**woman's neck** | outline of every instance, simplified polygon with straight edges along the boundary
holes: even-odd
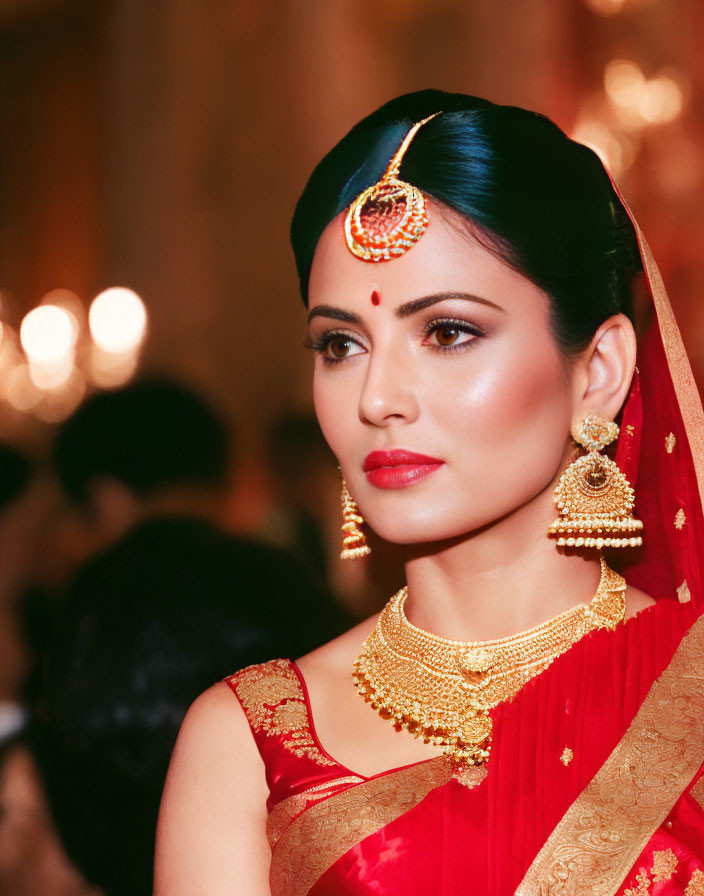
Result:
[[[406,563],[406,577],[409,593],[405,612],[412,624],[443,637],[460,640],[487,640],[511,635],[531,628],[581,603],[588,603],[597,591],[600,575],[599,558],[560,553],[545,533],[554,506],[542,495],[509,516],[470,536],[442,544],[408,546]]]

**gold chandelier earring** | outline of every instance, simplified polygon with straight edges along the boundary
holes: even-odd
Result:
[[[342,551],[340,555],[341,559],[356,559],[370,554],[371,550],[367,542],[365,534],[359,527],[365,522],[350,494],[343,475],[341,497],[343,521],[342,525],[343,539]]]
[[[558,546],[598,548],[609,547],[635,547],[642,544],[642,522],[633,517],[634,491],[627,478],[613,461],[601,452],[619,436],[619,428],[616,423],[595,415],[588,415],[570,432],[575,441],[587,451],[567,467],[557,484],[554,499],[560,516],[548,527],[548,535],[556,538]]]

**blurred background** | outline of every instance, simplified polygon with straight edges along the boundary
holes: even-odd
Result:
[[[57,426],[89,395],[149,374],[174,377],[204,395],[234,434],[225,521],[234,530],[272,532],[282,486],[296,478],[296,462],[280,476],[286,451],[271,452],[274,431],[293,417],[298,460],[308,456],[304,420],[311,415],[310,360],[303,348],[303,316],[287,234],[293,206],[314,164],[358,119],[395,94],[430,86],[468,92],[546,112],[572,135],[600,151],[640,221],[661,266],[699,382],[704,378],[704,305],[699,301],[704,273],[704,155],[701,150],[704,127],[704,6],[697,0],[437,0],[296,0],[267,4],[252,0],[0,0],[0,437],[42,458]],[[327,548],[336,585],[363,611],[365,576],[341,575],[333,562],[338,532],[333,525]],[[312,512],[336,514],[337,496]],[[396,573],[382,581],[380,595]]]
[[[248,638],[222,641],[232,667],[203,667],[176,699],[160,679],[153,698],[173,707],[154,777],[158,779],[183,710],[200,689],[246,662],[309,649],[311,633],[294,632],[288,642],[261,634],[289,618],[279,602],[254,619],[254,574],[229,579],[230,560],[246,572],[249,544],[287,552],[256,561],[271,570],[270,587],[296,579],[295,601],[314,593],[322,612],[319,639],[374,610],[402,582],[398,557],[389,546],[375,544],[372,559],[342,568],[339,555],[339,484],[337,470],[312,417],[309,358],[303,347],[304,320],[287,233],[294,204],[314,164],[360,117],[396,94],[431,86],[537,109],[601,154],[635,213],[661,267],[698,381],[704,384],[704,53],[704,3],[692,0],[281,0],[0,0],[0,736],[21,745],[6,756],[0,788],[0,890],[4,893],[119,893],[120,885],[81,863],[79,821],[66,820],[66,794],[51,782],[89,761],[72,753],[65,733],[50,725],[53,705],[66,718],[66,702],[117,625],[107,596],[92,624],[97,642],[79,640],[96,603],[129,568],[123,587],[134,594],[148,580],[154,613],[168,614],[168,588],[179,590],[180,608],[202,599],[196,583],[206,581],[211,594],[238,594],[228,612]],[[186,612],[160,647],[182,663]],[[144,521],[179,518],[187,529],[141,529]],[[58,771],[44,758],[60,740],[68,758]],[[47,669],[56,669],[64,691],[54,697],[46,687]],[[212,632],[222,631],[224,606],[212,604]],[[88,664],[68,670],[67,645]],[[42,842],[44,863],[22,861]],[[135,694],[128,679],[114,706]],[[143,892],[132,879],[124,892]],[[35,736],[32,719],[47,729]]]
[[[4,328],[0,432],[15,436],[66,413],[82,392],[128,377],[131,365],[103,355],[136,345],[141,338],[144,312],[115,300],[112,313],[123,320],[117,333],[107,300],[90,339],[85,319],[93,298],[109,287],[128,287],[145,303],[148,327],[139,369],[173,373],[202,389],[238,428],[242,464],[255,461],[269,425],[285,413],[310,410],[308,358],[302,348],[302,314],[287,233],[293,206],[314,163],[365,113],[396,94],[428,86],[473,93],[546,112],[568,132],[601,148],[656,252],[699,375],[704,375],[704,307],[698,300],[702,283],[704,76],[704,6],[697,0],[377,0],[281,0],[269,4],[251,0],[88,0],[0,0],[0,315]],[[64,303],[78,318],[77,366],[64,397],[50,408],[28,385],[14,346],[24,316],[42,302]]]

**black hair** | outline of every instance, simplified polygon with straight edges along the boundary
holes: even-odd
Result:
[[[412,124],[441,111],[419,130],[404,157],[399,176],[464,217],[473,235],[550,296],[553,328],[559,345],[568,354],[585,348],[601,322],[618,311],[632,316],[632,279],[642,267],[634,229],[598,156],[589,148],[570,139],[547,117],[521,108],[497,105],[480,98],[428,89],[393,99],[356,125],[321,161],[310,177],[293,215],[291,237],[303,298],[307,304],[308,279],[316,246],[324,228],[366,188],[378,181]]]
[[[31,734],[31,746],[46,787],[52,813],[67,853],[89,881],[98,884],[108,896],[151,896],[155,830],[160,796],[176,734],[189,705],[206,687],[244,666],[276,657],[297,657],[340,633],[349,623],[312,570],[286,551],[220,532],[205,522],[184,518],[164,518],[145,521],[81,569],[66,595],[50,652],[42,710]]]
[[[219,487],[227,477],[229,438],[225,424],[201,396],[186,386],[163,379],[145,379],[133,383],[117,391],[97,394],[88,399],[59,429],[53,448],[53,464],[66,494],[79,504],[88,504],[91,481],[98,476],[107,476],[117,480],[139,497],[147,497],[165,486],[191,484]]]

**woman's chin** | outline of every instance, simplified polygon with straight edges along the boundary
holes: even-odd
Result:
[[[461,540],[470,536],[477,527],[455,526],[442,525],[441,523],[430,524],[426,521],[415,523],[406,519],[396,525],[390,524],[387,520],[382,526],[374,526],[372,521],[368,521],[372,529],[382,539],[393,544],[402,545],[417,545],[443,543]]]

